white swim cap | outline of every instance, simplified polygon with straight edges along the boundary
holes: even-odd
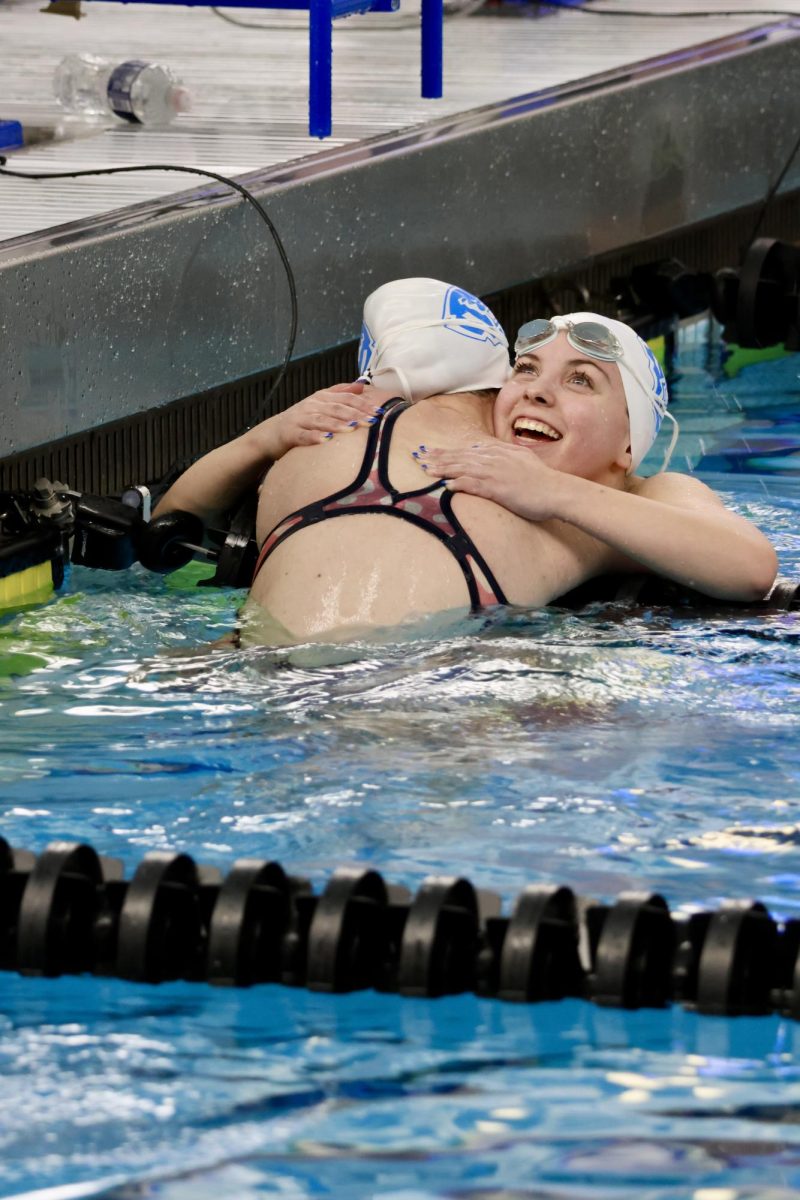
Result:
[[[506,335],[495,316],[481,300],[463,289],[434,279],[408,278],[389,282],[376,290],[366,299],[358,363],[360,376],[411,401],[434,395],[503,387],[511,372]]]
[[[677,422],[667,410],[668,394],[666,381],[661,367],[654,353],[642,338],[629,326],[617,320],[600,314],[588,312],[578,312],[551,317],[552,324],[561,330],[582,322],[593,322],[604,326],[615,335],[622,348],[623,356],[615,359],[620,369],[628,413],[632,459],[630,471],[635,470],[654,443],[664,417],[668,416],[674,427],[672,441],[661,469],[665,469],[677,438]]]

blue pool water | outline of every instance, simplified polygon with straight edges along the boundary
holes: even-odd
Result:
[[[383,645],[360,645],[334,665],[283,650],[244,655],[202,648],[232,625],[239,596],[192,588],[186,579],[75,570],[62,597],[0,623],[0,790],[5,838],[36,851],[57,837],[86,841],[134,866],[149,848],[180,849],[225,868],[242,855],[273,858],[320,885],[340,863],[364,862],[412,888],[433,871],[460,874],[511,899],[528,881],[556,881],[603,900],[629,888],[657,888],[675,910],[758,896],[782,916],[800,906],[800,821],[798,817],[800,630],[797,615],[676,615],[665,610],[520,613]],[[110,980],[33,980],[5,975],[0,1020],[0,1194],[72,1197],[252,1197],[513,1198],[777,1200],[800,1190],[800,1027],[777,1019],[719,1020],[681,1011],[621,1013],[577,1002],[519,1007],[465,997],[413,1002],[367,993],[331,998],[271,986],[232,992],[186,983],[147,987]],[[796,357],[728,371],[700,328],[687,336],[673,393],[683,432],[674,467],[690,466],[774,537],[784,576],[800,579],[800,422]]]

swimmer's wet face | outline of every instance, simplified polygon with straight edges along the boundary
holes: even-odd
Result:
[[[575,347],[567,337],[567,330],[560,330],[534,348],[518,355],[511,378],[499,392],[493,411],[494,433],[499,439],[530,449],[551,467],[590,479],[623,478],[631,463],[629,422],[624,389],[619,367],[615,361],[588,355]]]
[[[621,321],[592,312],[580,312],[529,321],[518,332],[515,348],[517,357],[543,352],[563,333],[574,349],[593,360],[618,364],[629,419],[630,451],[629,473],[636,470],[656,439],[664,417],[668,419],[672,428],[672,438],[660,469],[665,470],[676,443],[678,432],[677,422],[668,410],[668,391],[664,374],[654,353],[632,328]]]

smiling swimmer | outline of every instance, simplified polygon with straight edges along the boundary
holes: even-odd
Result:
[[[667,409],[668,391],[663,371],[653,351],[631,327],[618,320],[590,312],[576,312],[568,314],[532,320],[520,327],[515,344],[515,355],[518,360],[534,354],[557,338],[560,332],[565,332],[567,341],[573,349],[598,361],[618,365],[628,414],[631,458],[629,472],[636,470],[656,439],[664,416],[671,421],[673,428],[671,440],[660,469],[665,470],[672,455],[679,431],[677,421]]]
[[[588,579],[606,573],[656,573],[716,597],[747,600],[763,596],[775,578],[776,560],[771,545],[749,521],[727,509],[710,489],[693,477],[663,470],[645,479],[633,473],[656,436],[666,410],[666,388],[660,368],[639,336],[621,323],[589,312],[529,322],[520,329],[512,372],[503,330],[489,309],[465,290],[438,280],[415,278],[382,285],[366,301],[359,370],[371,382],[325,388],[200,459],[168,492],[157,510],[188,509],[207,519],[228,512],[247,489],[261,482],[257,523],[261,560],[247,603],[249,614],[267,614],[280,634],[253,626],[250,641],[322,641],[494,603],[533,607],[547,605]]]

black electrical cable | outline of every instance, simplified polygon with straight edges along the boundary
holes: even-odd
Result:
[[[243,21],[233,18],[224,13],[219,8],[211,6],[210,10],[215,16],[224,21],[237,27],[253,29],[272,30],[280,28],[286,28],[286,25],[279,24],[276,22],[267,22],[259,23]]]
[[[262,419],[272,398],[283,379],[293,354],[297,331],[298,315],[296,284],[294,274],[283,243],[273,222],[263,207],[247,188],[234,180],[209,170],[170,164],[154,164],[55,172],[22,172],[6,168],[7,157],[0,154],[0,175],[23,179],[38,180],[100,176],[147,171],[169,171],[191,174],[215,180],[229,187],[243,196],[256,210],[269,229],[285,271],[290,295],[291,318],[289,335],[283,361],[256,419]]]
[[[778,190],[789,169],[800,150],[800,138],[799,136],[787,159],[783,168],[767,194],[757,217],[750,239],[749,246],[756,239],[767,212],[768,207]]]
[[[538,5],[562,10],[566,12],[581,13],[595,16],[626,17],[637,17],[661,19],[679,19],[747,16],[768,17],[777,16],[800,17],[800,10],[757,9],[720,10],[657,12],[642,10],[616,9],[612,10],[597,10],[565,3],[561,0],[534,0]]]
[[[598,10],[582,7],[576,7],[561,0],[534,0],[538,5],[566,11],[581,12],[591,15],[628,17],[629,16],[664,19],[751,16],[786,16],[791,17],[800,16],[800,10],[749,10],[735,10],[676,12],[653,12],[637,10]],[[273,22],[258,23],[242,21],[225,14],[217,7],[211,7],[211,12],[224,21],[235,26],[245,28],[266,30],[286,27]],[[461,15],[457,11],[445,15]]]

